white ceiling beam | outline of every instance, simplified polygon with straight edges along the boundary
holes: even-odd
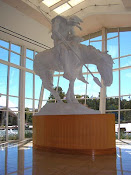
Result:
[[[70,0],[62,0],[57,3],[51,6],[50,9],[51,11],[55,9],[69,1]]]

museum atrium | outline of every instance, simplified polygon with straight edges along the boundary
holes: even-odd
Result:
[[[131,101],[131,0],[0,0],[0,175],[31,175],[83,175],[87,174],[92,175],[104,175],[108,174],[113,175],[127,175],[131,174]],[[91,45],[103,52],[107,52],[113,58],[113,81],[112,86],[100,88],[93,80],[91,73],[83,66],[82,71],[83,75],[89,83],[88,85],[76,79],[74,88],[75,96],[81,104],[95,110],[100,110],[102,114],[109,113],[115,114],[116,155],[108,155],[97,156],[60,154],[33,150],[32,141],[33,130],[32,117],[35,114],[47,103],[56,103],[56,101],[49,91],[45,89],[39,76],[35,74],[33,67],[33,63],[36,53],[49,49],[53,47],[53,41],[51,38],[51,20],[58,15],[61,15],[66,17],[76,15],[82,20],[81,26],[82,30],[76,29],[76,34],[84,39],[81,44],[87,45]],[[63,72],[54,72],[53,81],[54,88],[60,93],[63,101],[67,100],[65,95],[68,91],[69,81],[63,78]],[[92,64],[87,64],[87,66],[94,76],[98,78],[103,83],[96,66]]]

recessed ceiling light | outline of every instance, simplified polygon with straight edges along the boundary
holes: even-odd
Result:
[[[68,3],[72,6],[74,6],[84,1],[85,0],[70,0]]]
[[[59,2],[60,1],[62,0],[43,0],[42,3],[43,3],[47,6],[50,7],[55,4]]]
[[[54,11],[58,14],[60,14],[67,10],[71,8],[72,7],[68,4],[66,3],[62,5],[53,10]]]

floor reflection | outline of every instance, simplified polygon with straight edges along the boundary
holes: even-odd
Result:
[[[28,142],[28,143],[21,142],[18,144],[14,143],[8,144],[1,144],[0,147],[0,175],[96,175],[94,174],[101,175],[131,175],[131,141],[128,140],[128,144],[127,142],[125,143],[121,141],[117,141],[117,155],[97,156],[78,155],[60,154],[52,153],[48,152],[44,152],[36,150],[33,150],[32,146],[32,142]]]

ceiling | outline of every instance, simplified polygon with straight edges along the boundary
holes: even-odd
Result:
[[[78,16],[83,20],[82,27],[83,31],[77,31],[77,32],[80,36],[84,36],[89,34],[100,30],[104,27],[108,28],[123,27],[131,27],[131,0],[83,0],[82,2],[74,6],[70,5],[72,6],[67,10],[60,14],[60,15],[67,16],[77,15]],[[58,0],[58,3],[54,4],[49,7],[42,2],[42,0],[1,0],[11,6],[15,7],[18,10],[28,16],[32,18],[41,24],[45,26],[50,30],[51,28],[51,22],[50,24],[51,19],[55,17],[55,16],[59,14],[55,12],[57,8],[64,4],[64,3],[68,3],[69,6],[69,3],[74,0]],[[49,0],[46,2],[50,2],[55,0]],[[75,0],[76,1],[81,1],[79,0]]]

